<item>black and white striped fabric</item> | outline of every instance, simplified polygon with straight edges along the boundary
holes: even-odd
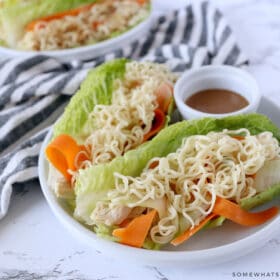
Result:
[[[71,61],[67,63],[62,63],[53,58],[40,55],[33,56],[26,58],[17,58],[0,62],[0,219],[7,213],[12,190],[14,185],[22,184],[37,178],[38,174],[37,169],[38,153],[43,140],[47,133],[48,129],[62,112],[69,99],[77,90],[81,82],[85,77],[88,70],[106,61],[122,56],[134,59],[143,59],[167,64],[173,70],[179,72],[191,68],[209,64],[228,64],[240,66],[246,63],[246,59],[237,44],[230,28],[225,21],[220,12],[206,2],[188,6],[184,9],[171,12],[166,15],[158,17],[155,21],[147,36],[104,56],[85,61]]]

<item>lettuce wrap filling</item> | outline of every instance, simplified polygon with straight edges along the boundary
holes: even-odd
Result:
[[[197,138],[203,143],[210,137],[215,145],[221,145],[221,149],[230,149],[229,143],[243,151],[237,160],[235,153],[228,152],[215,168],[220,168],[222,172],[228,168],[227,164],[234,166],[235,174],[241,174],[236,184],[240,188],[230,194],[221,188],[215,191],[217,195],[231,200],[247,209],[263,203],[273,198],[279,194],[279,188],[280,178],[276,177],[274,181],[268,181],[269,185],[258,191],[254,185],[255,179],[268,162],[278,162],[280,133],[278,128],[265,116],[258,114],[249,114],[218,119],[208,118],[177,123],[164,129],[150,141],[131,151],[127,152],[124,156],[116,158],[109,163],[103,164],[80,170],[75,184],[76,202],[76,208],[74,214],[76,218],[88,224],[120,225],[115,232],[115,236],[124,237],[126,233],[127,223],[138,217],[148,216],[149,209],[154,209],[158,212],[151,225],[147,223],[151,228],[145,239],[150,245],[149,248],[157,248],[169,242],[188,228],[196,227],[210,210],[215,200],[211,194],[215,184],[210,182],[212,177],[207,177],[209,187],[200,199],[205,205],[198,211],[196,207],[182,211],[182,206],[174,206],[176,200],[182,203],[177,185],[178,181],[170,179],[176,174],[178,166],[173,162],[178,156],[171,160],[167,169],[171,172],[161,178],[168,187],[168,193],[162,196],[157,196],[158,180],[149,179],[150,174],[159,170],[165,170],[168,159],[182,149],[182,144]],[[250,160],[242,153],[250,149],[257,149],[258,158],[253,158],[259,163],[254,168],[249,164]],[[213,217],[210,223],[214,226],[222,224],[224,217],[217,218]],[[193,187],[200,182],[201,173],[198,178],[194,178]],[[153,192],[147,182],[152,185],[156,183],[153,196],[150,192]],[[220,173],[220,181],[224,178],[224,174]],[[275,215],[275,209],[273,209],[269,215]],[[138,221],[133,225],[128,224],[135,229]],[[190,197],[191,201],[197,195],[193,194]],[[211,163],[207,162],[205,167],[209,168]],[[242,170],[237,168],[247,165]],[[185,148],[190,147],[191,141]],[[168,183],[164,180],[169,177]],[[241,179],[247,182],[242,184]],[[148,187],[151,191],[146,193]],[[242,186],[247,186],[244,190]]]
[[[84,46],[106,40],[125,32],[138,24],[148,17],[150,10],[150,5],[149,1],[128,0],[115,1],[105,0],[74,0],[64,1],[60,0],[56,1],[44,0],[37,1],[31,0],[26,1],[8,0],[1,3],[0,18],[1,39],[9,47],[23,50],[44,51],[72,48]]]
[[[36,19],[51,15],[57,13],[64,12],[71,9],[74,9],[80,6],[85,5],[96,2],[96,0],[55,0],[57,1],[50,0],[30,0],[26,1],[18,0],[6,0],[1,3],[0,15],[1,39],[6,42],[7,45],[13,48],[17,46],[17,42],[21,39],[25,31],[25,28],[28,23]]]
[[[119,59],[103,64],[90,72],[78,91],[72,98],[58,122],[54,125],[53,138],[46,150],[46,155],[51,164],[49,174],[49,185],[53,186],[57,196],[67,199],[74,197],[73,187],[80,170],[96,165],[107,163],[146,142],[152,138],[167,125],[174,109],[173,94],[173,85],[177,77],[168,70],[166,66],[154,63],[130,61],[123,59]]]

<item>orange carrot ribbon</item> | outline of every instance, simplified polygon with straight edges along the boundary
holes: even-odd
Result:
[[[216,202],[213,209],[213,213],[224,217],[238,224],[245,226],[256,226],[264,223],[278,214],[278,208],[276,207],[272,207],[266,210],[259,212],[254,213],[250,212],[248,212],[243,209],[237,204],[226,199],[220,197],[216,197]]]
[[[143,142],[144,140],[144,142],[148,140],[153,136],[157,134],[163,127],[164,129],[165,123],[165,119],[166,119],[165,115],[163,111],[159,109],[155,109],[154,114],[155,114],[151,130],[147,133],[144,136]]]
[[[119,228],[114,230],[112,234],[114,235],[112,236],[119,238],[120,243],[122,243],[131,246],[140,248],[142,247],[150,229],[156,214],[156,210],[152,210],[152,211],[148,213],[135,218],[124,228]]]
[[[68,170],[76,171],[78,169],[75,165],[77,155],[82,151],[85,151],[85,147],[78,145],[76,141],[70,135],[62,134],[55,138],[47,147],[45,152],[48,159],[53,165],[54,167],[62,173],[68,182],[70,182],[72,177]],[[87,154],[81,154],[78,160],[81,161],[88,159]]]
[[[278,214],[278,207],[272,207],[266,210],[259,212],[254,213],[248,212],[243,209],[237,204],[226,199],[220,197],[216,197],[216,201],[211,214],[209,215],[196,226],[193,228],[187,230],[182,234],[170,242],[175,246],[176,246],[182,243],[187,240],[193,235],[201,229],[202,229],[205,224],[209,221],[216,216],[222,216],[238,224],[245,226],[256,226],[264,223]]]
[[[168,113],[168,109],[172,101],[173,95],[173,86],[167,83],[162,83],[156,90],[155,92],[157,99],[158,108],[162,110],[164,113]]]
[[[209,215],[204,219],[197,225],[192,228],[187,230],[182,234],[171,241],[171,244],[175,246],[177,246],[179,245],[190,238],[193,235],[206,225],[206,223],[216,216],[216,214],[213,214],[213,213]]]

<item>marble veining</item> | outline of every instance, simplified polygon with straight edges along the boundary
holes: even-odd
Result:
[[[157,279],[164,280],[169,280],[160,270],[159,268],[155,267],[151,266],[153,267],[149,267],[155,272],[155,276]]]
[[[51,271],[49,271],[45,273],[35,272],[31,272],[27,270],[9,270],[1,272],[0,273],[0,279],[3,280],[10,280],[14,279],[19,280],[48,280],[63,279],[68,280],[72,279],[81,280],[90,280],[90,278],[86,278],[76,271],[77,270],[67,272],[63,272],[55,268]]]
[[[279,249],[280,241],[278,237],[273,238],[261,249],[230,263],[197,269],[189,269],[182,267],[160,267],[144,266],[140,264],[128,265],[125,261],[111,258],[98,251],[90,249],[67,232],[56,219],[51,212],[38,186],[34,185],[23,190],[18,190],[18,195],[14,196],[8,215],[0,224],[0,280],[68,280],[72,279],[81,280],[104,280],[117,279],[128,280],[133,279],[162,280],[199,279],[232,280],[235,272],[278,272],[280,253]],[[209,0],[220,8],[232,28],[241,47],[247,55],[250,61],[249,71],[254,75],[258,82],[262,93],[273,102],[280,105],[280,0]],[[190,0],[155,0],[156,9],[168,10],[172,7],[181,7]]]
[[[64,272],[59,269],[59,266],[55,266],[53,270],[42,273],[43,272],[37,272],[39,273],[29,271],[27,270],[8,270],[0,272],[0,279],[3,280],[13,280],[11,279],[20,280],[55,280],[59,279],[68,280],[100,280],[121,279],[117,276],[111,275],[103,277],[97,278],[87,277],[83,275],[77,270],[75,270]]]

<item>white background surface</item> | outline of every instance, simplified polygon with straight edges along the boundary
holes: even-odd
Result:
[[[280,233],[260,250],[232,262],[215,266],[196,269],[189,269],[182,267],[156,267],[128,264],[123,260],[114,260],[98,251],[91,250],[70,235],[56,219],[51,212],[44,198],[38,185],[27,187],[28,192],[14,195],[9,213],[0,223],[0,279],[25,279],[61,279],[65,280],[76,279],[84,280],[95,279],[105,280],[110,279],[159,279],[163,280],[188,279],[214,279],[280,279]],[[266,96],[275,103],[280,104],[280,0],[213,0],[212,2],[221,9],[235,33],[238,42],[249,58],[251,62],[250,70],[256,78],[260,86],[262,94]],[[168,10],[172,6],[179,7],[188,1],[182,0],[155,0],[157,8]],[[250,273],[264,272],[266,276],[255,277],[253,273],[250,277]],[[239,276],[242,272],[248,273],[248,277]]]

